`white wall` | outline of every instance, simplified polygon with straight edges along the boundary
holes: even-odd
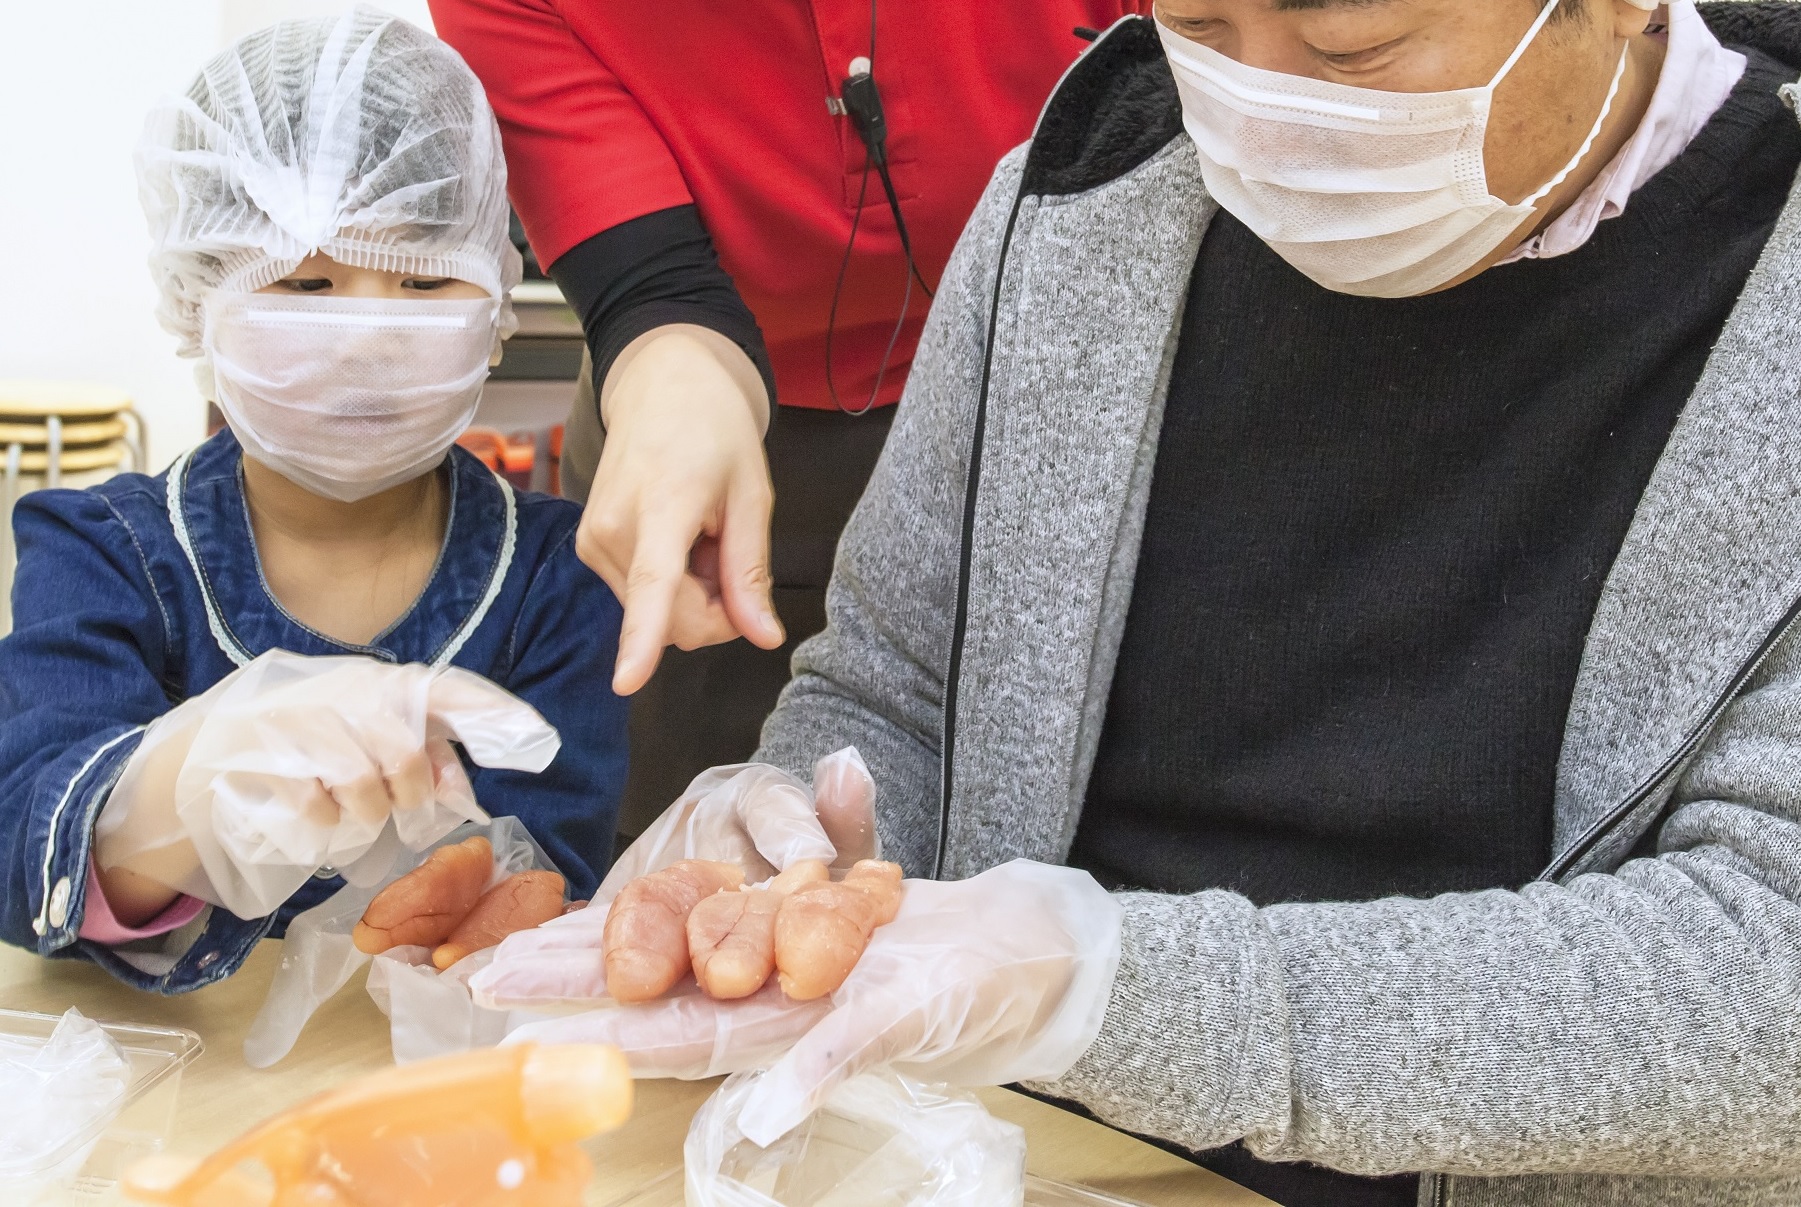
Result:
[[[131,160],[146,111],[159,96],[183,90],[201,63],[233,38],[287,16],[335,15],[347,0],[39,0],[5,5],[0,32],[0,377],[92,378],[130,391],[148,422],[153,466],[159,468],[203,435],[204,406],[194,389],[190,363],[174,356],[174,341],[154,320],[155,295],[145,265],[148,246]],[[380,7],[428,25],[424,0],[389,0]]]
[[[290,18],[335,16],[350,6],[351,0],[222,0],[223,20],[221,28],[222,44],[277,21]],[[365,0],[375,7],[410,21],[428,30],[432,28],[426,0]]]
[[[173,356],[174,341],[153,320],[155,296],[145,264],[148,246],[131,159],[145,114],[156,97],[180,90],[204,58],[218,49],[221,0],[97,0],[93,2],[8,4],[0,44],[0,377],[62,377],[100,380],[129,390],[148,421],[152,462],[159,467],[202,433],[204,410],[195,393],[189,364]]]

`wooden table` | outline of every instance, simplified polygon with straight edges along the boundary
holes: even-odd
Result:
[[[242,1060],[241,1043],[279,961],[279,943],[264,942],[243,969],[227,981],[178,998],[165,998],[136,993],[84,961],[43,961],[16,949],[0,947],[0,1007],[58,1014],[73,1004],[95,1019],[180,1026],[202,1035],[207,1051],[185,1072],[171,1148],[186,1154],[203,1155],[274,1112],[347,1079],[390,1065],[387,1024],[357,980],[319,1011],[288,1058],[270,1070],[252,1070]],[[1082,1184],[1158,1207],[1270,1207],[1269,1201],[1169,1154],[1070,1114],[998,1088],[981,1093],[993,1114],[1021,1125],[1027,1133],[1030,1172],[1049,1178]],[[634,1117],[624,1129],[592,1145],[598,1170],[591,1202],[608,1205],[680,1166],[682,1144],[691,1116],[716,1083],[640,1082]]]

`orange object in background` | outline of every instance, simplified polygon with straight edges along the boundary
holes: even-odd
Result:
[[[603,1045],[520,1046],[464,1053],[384,1071],[327,1092],[253,1129],[202,1161],[166,1155],[140,1161],[127,1172],[122,1189],[134,1201],[178,1207],[547,1207],[579,1207],[593,1168],[577,1143],[621,1126],[631,1114],[633,1089],[629,1066],[619,1050]]]
[[[563,452],[565,425],[559,424],[549,430],[548,450],[547,483],[545,489],[550,494],[561,497],[560,464]]]
[[[500,472],[504,438],[500,432],[491,428],[475,426],[466,430],[456,441],[458,445],[474,455],[493,471]]]
[[[500,472],[516,490],[530,490],[536,461],[537,441],[536,434],[531,432],[515,432],[505,436],[500,449]]]
[[[473,454],[492,470],[506,478],[516,490],[533,490],[538,458],[539,432],[519,431],[508,434],[486,427],[470,427],[456,442]],[[544,492],[554,495],[560,495],[560,465],[565,427],[559,424],[546,432]]]

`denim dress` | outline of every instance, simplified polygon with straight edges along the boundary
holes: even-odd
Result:
[[[293,915],[335,893],[342,881],[315,877],[270,917],[242,919],[214,906],[173,936],[114,948],[79,938],[95,819],[149,724],[269,649],[304,655],[364,655],[388,662],[460,667],[489,678],[531,704],[560,732],[562,749],[542,774],[468,767],[478,800],[490,813],[517,815],[564,874],[574,895],[588,897],[608,864],[626,768],[626,705],[609,688],[622,616],[611,590],[578,560],[573,547],[580,509],[565,500],[516,492],[462,449],[451,450],[449,524],[438,562],[414,606],[366,647],[342,644],[307,628],[284,611],[264,582],[245,503],[239,445],[222,431],[158,476],[124,475],[86,491],[50,490],[27,495],[16,505],[15,631],[0,642],[0,831],[6,843],[0,898],[0,939],[50,957],[88,958],[132,985],[164,994],[188,991],[230,975],[264,936],[280,935]]]

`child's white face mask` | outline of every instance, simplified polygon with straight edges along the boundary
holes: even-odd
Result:
[[[498,343],[498,301],[491,297],[469,300],[368,299],[214,291],[205,304],[204,350],[210,359],[217,403],[246,453],[317,495],[354,502],[400,484],[434,468],[471,422]]]
[[[1391,298],[1425,294],[1462,276],[1501,246],[1586,157],[1612,109],[1627,61],[1623,53],[1600,118],[1572,161],[1534,195],[1512,206],[1489,192],[1484,144],[1495,92],[1542,30],[1559,2],[1551,0],[1497,75],[1486,86],[1446,92],[1400,93],[1372,90],[1248,67],[1157,24],[1180,91],[1186,129],[1199,150],[1204,181],[1214,198],[1294,267],[1327,289],[1347,294]]]

